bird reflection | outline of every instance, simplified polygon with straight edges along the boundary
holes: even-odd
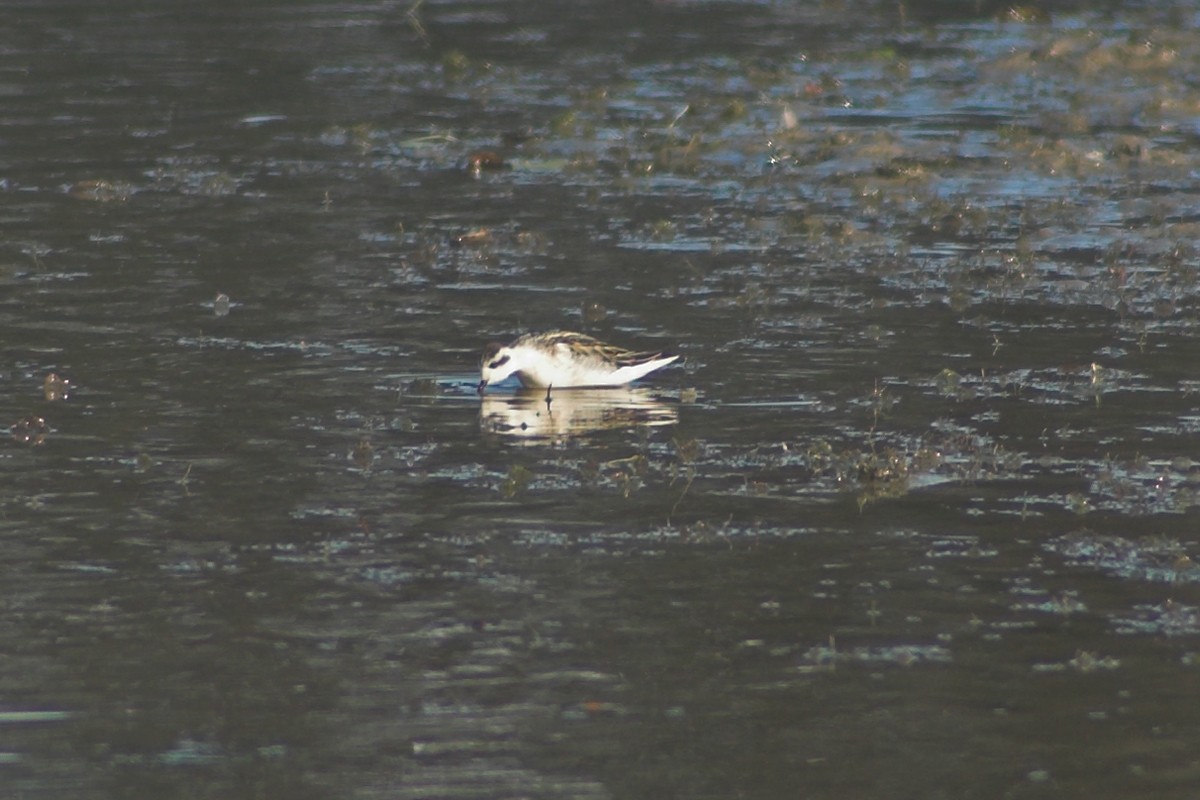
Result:
[[[489,394],[481,399],[480,424],[484,432],[525,440],[566,438],[606,430],[629,428],[641,425],[664,426],[677,423],[677,406],[653,395],[646,389],[625,387],[621,388],[545,390],[540,389],[520,390],[513,395]]]

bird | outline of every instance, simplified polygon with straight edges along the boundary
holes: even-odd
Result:
[[[678,360],[680,355],[657,351],[637,352],[605,343],[591,336],[571,331],[551,331],[522,335],[506,345],[494,342],[486,346],[481,361],[481,379],[476,388],[481,395],[487,386],[515,375],[524,387],[531,388],[609,387],[625,385]]]

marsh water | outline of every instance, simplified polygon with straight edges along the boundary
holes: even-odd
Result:
[[[1200,790],[1200,541],[1200,226],[1200,15],[1187,3],[600,2],[194,3],[10,2],[0,29],[0,470],[0,796],[18,798],[492,798],[1195,797]],[[526,394],[507,386],[477,397],[478,355],[487,342],[554,327],[579,330],[628,347],[677,351],[685,361],[630,389]]]

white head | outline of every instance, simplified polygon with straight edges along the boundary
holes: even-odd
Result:
[[[481,380],[477,387],[477,393],[482,394],[489,383],[495,383],[506,379],[520,368],[520,364],[515,361],[513,348],[497,343],[490,343],[485,349],[481,361]]]

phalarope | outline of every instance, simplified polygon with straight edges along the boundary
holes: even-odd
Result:
[[[491,342],[485,350],[481,362],[481,380],[476,389],[481,395],[487,386],[515,374],[524,387],[539,388],[596,387],[625,385],[677,360],[678,355],[661,352],[636,352],[604,343],[590,336],[569,331],[555,331],[523,335],[506,345]]]

